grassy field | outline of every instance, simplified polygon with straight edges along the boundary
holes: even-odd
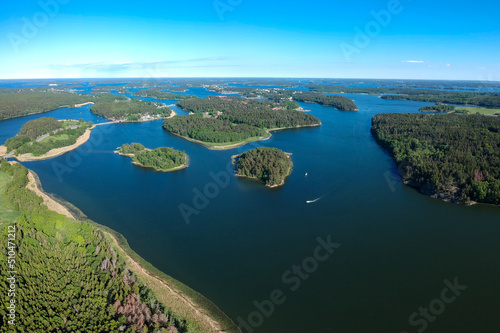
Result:
[[[471,107],[461,107],[459,108],[458,108],[454,111],[460,111],[465,110],[469,112],[470,114],[474,114],[478,113],[483,114],[493,114],[500,113],[500,109],[490,109]]]
[[[11,203],[7,199],[4,195],[7,183],[10,181],[11,177],[3,172],[0,172],[0,225],[10,224],[14,222],[20,214],[15,211]]]

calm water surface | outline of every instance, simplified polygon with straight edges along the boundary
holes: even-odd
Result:
[[[236,322],[239,317],[256,321],[256,302],[268,300],[273,290],[280,289],[286,299],[252,331],[265,333],[286,332],[415,332],[423,327],[425,321],[410,326],[409,316],[432,303],[437,314],[431,316],[425,332],[499,332],[500,281],[500,209],[489,206],[464,207],[435,200],[401,184],[397,177],[397,168],[386,152],[376,144],[370,134],[371,118],[379,112],[415,112],[427,103],[382,100],[376,96],[348,95],[360,106],[360,112],[342,112],[315,104],[300,104],[322,120],[322,127],[277,132],[268,140],[228,151],[213,151],[164,132],[159,121],[134,124],[105,125],[97,128],[88,142],[77,150],[50,160],[23,164],[38,173],[46,191],[55,193],[79,207],[90,218],[123,234],[134,250],[157,267],[208,297]],[[258,146],[276,147],[293,154],[294,170],[284,187],[271,190],[254,181],[239,179],[226,171],[231,156]],[[116,147],[129,142],[139,142],[150,148],[168,146],[187,151],[192,161],[188,169],[172,173],[159,173],[133,166],[128,158],[111,153]],[[68,117],[99,121],[87,108],[62,109],[44,114],[0,122],[0,141],[16,133],[25,121],[42,116]],[[316,266],[310,259],[318,245],[317,237],[341,244],[330,257]],[[442,310],[439,301],[446,280],[468,287]],[[295,279],[295,284],[281,277],[296,265],[301,265],[305,260],[311,273]],[[179,205],[200,208],[186,220],[180,212]],[[200,201],[196,193],[202,192],[208,187],[210,198]],[[224,186],[214,186],[213,174],[218,174]],[[287,278],[299,276],[289,272]],[[312,204],[305,201],[319,199]]]

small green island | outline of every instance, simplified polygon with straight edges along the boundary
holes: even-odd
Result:
[[[237,97],[210,96],[203,99],[191,99],[178,102],[178,106],[192,114],[188,116],[180,116],[165,120],[162,127],[167,131],[184,138],[204,145],[212,149],[231,149],[253,141],[258,141],[271,137],[270,132],[283,129],[320,126],[321,122],[318,118],[300,111],[289,109],[295,104],[267,101],[260,101]]]
[[[59,121],[51,117],[44,117],[38,119],[32,120],[23,125],[20,131],[16,136],[6,140],[5,145],[7,153],[15,156],[17,160],[24,161],[46,159],[60,155],[77,147],[87,141],[94,126],[92,122],[86,122],[82,119],[78,120],[65,120]]]
[[[185,152],[176,150],[169,147],[160,147],[152,150],[145,148],[141,143],[133,143],[129,144],[125,144],[121,146],[117,153],[123,156],[131,157],[133,164],[143,167],[153,169],[160,172],[168,172],[180,170],[188,167],[189,163],[189,157]]]
[[[162,103],[149,102],[136,99],[127,100],[102,100],[94,104],[90,109],[91,112],[95,114],[103,117],[111,121],[120,122],[135,122],[153,120],[169,117],[171,117],[176,114],[172,110]]]
[[[261,180],[268,187],[272,188],[284,185],[286,178],[292,173],[293,163],[290,158],[291,154],[283,152],[282,150],[275,148],[263,147],[259,147],[238,155],[232,157],[236,165],[237,176],[251,178]]]
[[[147,89],[139,90],[132,95],[136,96],[145,97],[150,97],[158,99],[173,100],[177,100],[194,99],[198,98],[198,97],[194,95],[190,95],[174,94],[176,93],[162,91],[158,89],[154,88],[149,88]]]

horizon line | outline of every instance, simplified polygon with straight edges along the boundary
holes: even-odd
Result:
[[[221,77],[213,76],[189,76],[183,77],[178,77],[99,77],[63,78],[65,77],[57,78],[0,78],[0,81],[18,81],[29,80],[33,81],[38,80],[115,80],[119,79],[123,80],[128,79],[156,80],[175,79],[279,79],[302,80],[308,80],[306,79],[315,80],[323,79],[330,80],[393,80],[433,81],[458,81],[481,82],[487,83],[500,82],[500,80],[465,79],[429,79],[421,78],[417,79],[411,78],[383,78],[339,77],[275,77],[271,76],[267,77],[263,76],[219,76]]]

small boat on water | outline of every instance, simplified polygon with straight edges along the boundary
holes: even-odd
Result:
[[[305,202],[308,204],[313,203],[323,198],[321,197],[319,198],[317,198],[313,200],[309,200]]]

